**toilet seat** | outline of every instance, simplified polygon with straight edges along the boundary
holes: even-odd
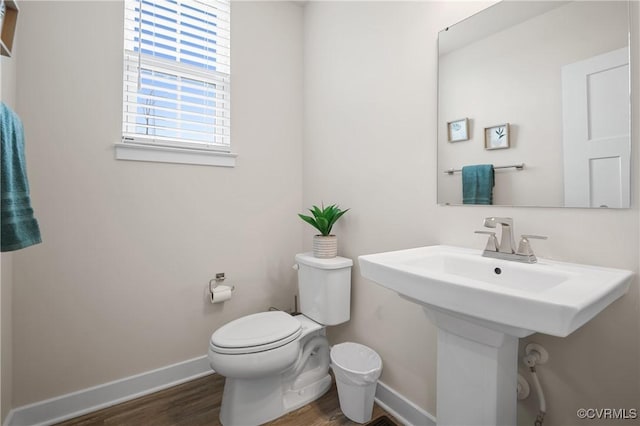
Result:
[[[285,345],[297,339],[303,331],[300,322],[290,315],[281,311],[270,311],[250,315],[234,320],[223,326],[213,333],[210,343],[210,350],[220,354],[249,354],[271,350]]]

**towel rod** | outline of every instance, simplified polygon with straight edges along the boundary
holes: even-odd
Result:
[[[498,169],[515,168],[518,170],[520,170],[524,169],[525,165],[524,163],[520,163],[520,164],[509,165],[503,166],[494,166],[494,169]],[[455,173],[456,172],[460,172],[463,170],[461,169],[448,169],[443,172],[443,173],[451,175]]]

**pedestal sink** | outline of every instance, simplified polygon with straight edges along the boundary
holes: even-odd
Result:
[[[628,271],[539,259],[534,265],[482,257],[482,251],[448,246],[431,246],[360,256],[359,263],[363,276],[398,293],[402,297],[424,306],[428,316],[438,328],[437,425],[516,425],[517,355],[518,339],[536,332],[565,337],[590,320],[629,289],[632,273]]]

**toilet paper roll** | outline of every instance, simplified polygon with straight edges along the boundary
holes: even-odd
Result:
[[[211,304],[220,303],[231,299],[232,293],[232,287],[225,285],[219,285],[212,290],[214,291],[209,293],[209,299]]]

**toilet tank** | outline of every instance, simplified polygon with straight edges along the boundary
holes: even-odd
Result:
[[[298,269],[298,283],[300,312],[309,318],[323,325],[335,325],[350,321],[351,270],[353,263],[351,259],[340,257],[326,259],[314,257],[312,253],[302,253],[295,256]]]

